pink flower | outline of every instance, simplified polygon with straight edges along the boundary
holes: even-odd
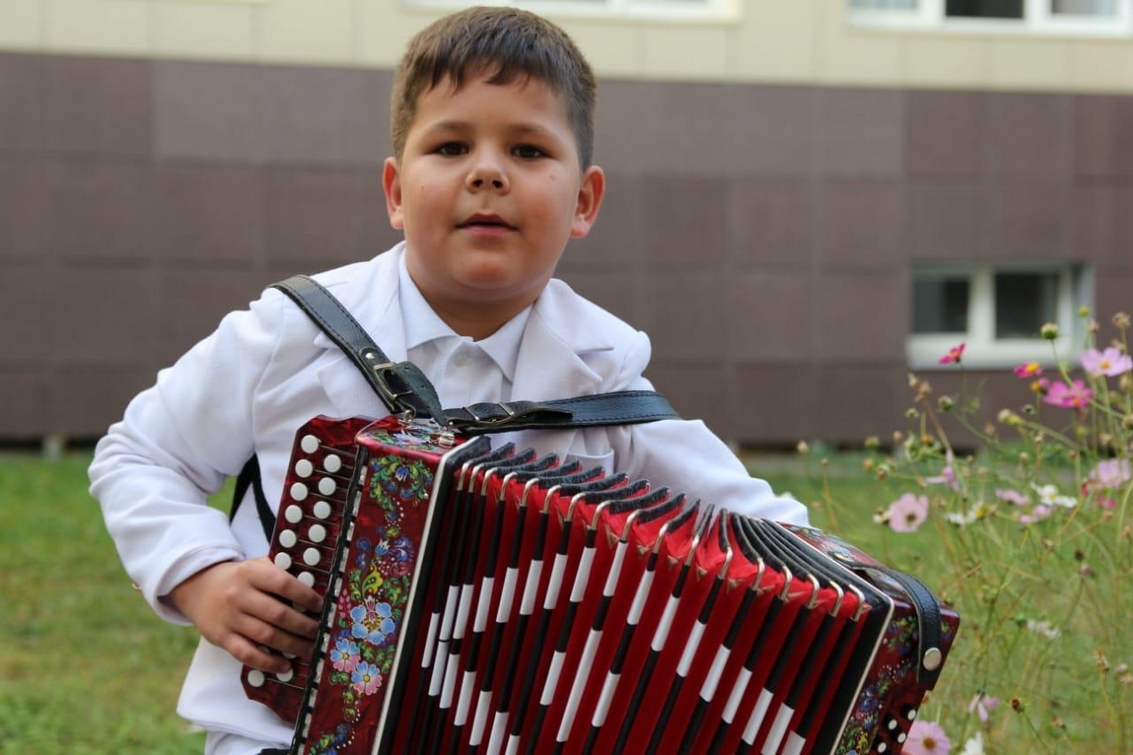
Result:
[[[1031,361],[1020,365],[1014,368],[1014,373],[1021,378],[1037,378],[1042,376],[1043,371],[1038,362]]]
[[[926,496],[916,496],[911,493],[906,493],[890,504],[886,511],[888,524],[893,531],[904,533],[913,532],[926,520],[928,511],[928,500]]]
[[[1088,474],[1088,485],[1098,488],[1116,489],[1133,478],[1130,468],[1130,463],[1128,459],[1113,459],[1099,461],[1095,468]]]
[[[913,722],[907,739],[904,745],[903,752],[907,755],[943,755],[949,753],[952,745],[943,728],[938,723],[919,720]]]
[[[976,713],[982,723],[986,723],[989,718],[989,713],[997,707],[999,703],[998,698],[987,696],[984,692],[979,692],[973,698],[969,704],[968,709],[969,714]]]
[[[1094,377],[1107,376],[1118,376],[1133,369],[1133,359],[1128,354],[1124,354],[1116,347],[1109,347],[1101,351],[1094,349],[1088,350],[1081,355],[1081,363],[1086,372]]]
[[[926,482],[932,484],[944,484],[954,490],[960,490],[960,484],[956,477],[953,466],[954,458],[952,452],[948,451],[946,455],[946,464],[940,476],[926,478]]]
[[[961,363],[962,354],[966,345],[963,341],[960,344],[950,349],[948,353],[939,359],[939,364]]]
[[[1054,510],[1052,506],[1044,504],[1039,504],[1032,509],[1031,513],[1020,516],[1019,520],[1021,523],[1029,525],[1048,517]]]
[[[1030,502],[1028,496],[1020,492],[1013,489],[1008,489],[996,489],[995,494],[998,498],[1005,501],[1019,506],[1026,505]]]
[[[1093,397],[1093,392],[1081,379],[1076,379],[1069,385],[1062,382],[1055,382],[1051,384],[1047,393],[1043,398],[1043,402],[1064,408],[1085,408]]]

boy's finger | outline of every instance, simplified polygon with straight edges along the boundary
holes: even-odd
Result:
[[[253,586],[262,591],[276,595],[285,600],[291,601],[297,608],[318,614],[322,611],[323,601],[320,595],[314,590],[301,582],[295,577],[272,563],[265,558],[255,560],[255,569],[251,579]]]

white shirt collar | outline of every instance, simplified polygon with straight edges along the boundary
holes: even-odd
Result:
[[[491,335],[478,341],[459,335],[438,316],[425,299],[407,271],[404,254],[399,264],[399,300],[405,326],[406,348],[410,351],[427,343],[449,339],[455,339],[449,348],[455,348],[460,343],[467,343],[479,348],[494,361],[509,381],[513,380],[519,353],[520,343],[533,306],[528,306]]]

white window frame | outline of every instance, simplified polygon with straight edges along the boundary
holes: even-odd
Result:
[[[909,316],[910,331],[906,341],[906,359],[910,368],[921,370],[955,368],[950,365],[941,365],[938,360],[963,341],[966,345],[962,358],[964,366],[974,369],[1000,369],[1034,361],[1049,367],[1055,366],[1055,350],[1062,360],[1073,360],[1080,354],[1084,331],[1082,319],[1078,314],[1079,307],[1091,304],[1093,282],[1091,269],[1071,264],[986,264],[988,265],[921,266],[916,269],[910,282],[918,276],[966,277],[971,282],[967,317],[968,331],[964,333],[918,334],[912,332],[912,305]],[[1059,337],[1052,343],[1036,334],[1033,338],[996,339],[995,334],[994,278],[997,273],[1054,273],[1058,275],[1057,313],[1055,321],[1059,328]]]
[[[685,23],[710,22],[734,22],[742,17],[743,0],[684,0],[678,3],[662,0],[545,0],[481,0],[474,2],[463,0],[400,0],[404,7],[415,10],[430,9],[450,11],[475,5],[512,6],[549,16],[607,19],[633,19]]]
[[[1050,12],[1051,0],[1024,0],[1024,15],[1023,19],[945,17],[945,0],[918,0],[916,9],[861,9],[853,7],[850,0],[845,0],[848,21],[855,26],[903,29],[915,29],[972,34],[1068,35],[1072,36],[1133,37],[1133,0],[1116,0],[1116,14],[1112,17],[1060,16]]]

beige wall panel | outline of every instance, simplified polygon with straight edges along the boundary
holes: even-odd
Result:
[[[355,0],[274,0],[257,7],[258,33],[258,55],[261,60],[277,63],[307,63],[341,65],[356,62]]]
[[[651,26],[643,25],[641,29],[643,73],[649,78],[681,80],[718,80],[730,78],[730,69],[728,57],[728,30],[722,27],[709,27],[662,25]]]
[[[770,0],[751,0],[745,5],[742,22],[731,34],[733,42],[734,79],[801,82],[813,81],[817,74],[817,60],[816,50],[820,0],[797,0],[787,3]]]
[[[901,36],[879,31],[863,31],[858,27],[849,26],[839,8],[828,1],[823,6],[818,49],[817,79],[819,83],[891,86],[899,84],[904,62],[904,40]]]
[[[577,44],[599,77],[609,77],[630,78],[641,73],[642,66],[642,33],[639,28],[631,24],[606,24],[565,19],[557,20]]]
[[[398,0],[360,0],[356,21],[358,44],[358,62],[363,65],[388,68],[395,67],[411,37],[441,15],[441,12],[406,11]]]
[[[75,53],[98,53],[132,55],[151,53],[151,4],[137,0],[42,0],[45,7],[45,49],[52,51]]]
[[[43,41],[43,20],[40,0],[0,0],[0,49],[30,50],[39,48]]]
[[[157,55],[163,57],[184,57],[211,60],[215,59],[241,61],[253,59],[255,52],[254,15],[255,5],[240,3],[185,2],[181,0],[165,0],[154,3],[154,48]]]
[[[1133,91],[1133,41],[1098,43],[1070,42],[1068,46],[1069,62],[1069,70],[1068,74],[1070,87],[1076,91],[1111,91],[1126,92]]]
[[[1069,85],[1068,44],[1062,40],[1033,40],[996,38],[989,41],[988,74],[984,84],[994,89],[1065,91]]]
[[[985,81],[988,74],[988,52],[986,42],[967,38],[957,38],[938,36],[909,37],[905,43],[905,69],[902,84],[914,87],[971,88],[975,83]]]

